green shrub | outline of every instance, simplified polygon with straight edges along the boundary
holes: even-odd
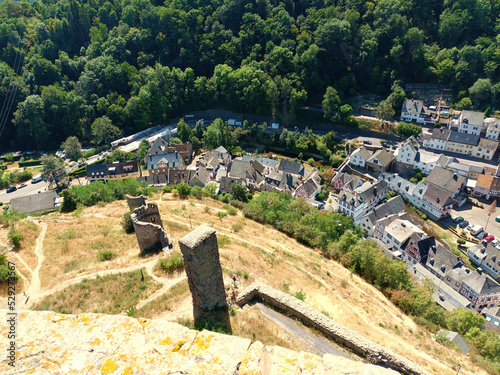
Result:
[[[308,161],[308,165],[309,163],[312,167],[314,164],[314,159],[313,158],[309,158]]]
[[[306,296],[305,297],[305,293],[301,290],[298,291],[294,294],[295,298],[300,299],[298,300],[304,301]]]
[[[124,214],[121,223],[122,227],[127,234],[133,233],[134,232],[134,228],[133,223],[131,217],[132,212],[129,211]]]
[[[172,274],[176,272],[184,270],[184,263],[182,255],[178,252],[174,252],[164,258],[159,259],[157,263],[157,268],[168,274]]]
[[[195,186],[191,188],[190,196],[191,195],[196,198],[200,198],[202,195],[202,188],[198,186]]]
[[[170,186],[163,186],[161,189],[162,192],[165,193],[170,193],[172,189],[172,187]]]
[[[460,245],[464,245],[466,244],[466,240],[465,240],[461,238],[459,238],[458,240],[457,238],[457,243]]]
[[[13,227],[9,230],[8,235],[8,237],[9,239],[16,248],[19,248],[21,245],[21,241],[22,241],[24,237],[22,233],[18,231],[14,228]]]
[[[218,211],[216,215],[222,222],[222,219],[227,216],[227,213],[222,211]]]
[[[118,255],[110,250],[101,250],[97,255],[97,259],[102,262],[103,261],[109,261],[113,259]]]
[[[233,215],[237,215],[237,210],[234,208],[229,206],[227,209],[227,213],[230,215],[235,216]]]

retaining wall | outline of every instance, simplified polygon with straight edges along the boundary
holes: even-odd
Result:
[[[255,281],[241,292],[236,301],[239,306],[243,306],[251,300],[257,298],[299,319],[305,323],[319,330],[328,337],[351,349],[355,352],[367,358],[373,363],[381,363],[395,370],[405,374],[418,375],[431,375],[428,371],[399,355],[392,352],[384,347],[369,340],[357,333],[337,323],[322,313],[316,310],[297,298],[268,286],[258,281]]]

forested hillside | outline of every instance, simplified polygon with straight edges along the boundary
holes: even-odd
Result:
[[[4,117],[0,117],[0,147],[55,149],[69,135],[77,135],[85,144],[93,141],[92,126],[105,126],[111,133],[129,133],[161,122],[172,116],[199,109],[220,106],[235,110],[269,114],[275,108],[294,112],[303,102],[320,103],[328,86],[334,86],[344,102],[359,91],[388,95],[394,87],[403,87],[405,82],[428,82],[449,84],[453,90],[454,101],[461,106],[494,107],[500,99],[500,86],[497,82],[500,51],[498,44],[500,0],[336,0],[213,0],[168,0],[164,1],[146,0],[45,0],[32,2],[5,0],[0,5],[0,101]]]

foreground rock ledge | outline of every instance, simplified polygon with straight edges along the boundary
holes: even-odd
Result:
[[[0,364],[0,373],[6,374],[201,374],[279,374],[284,372],[292,374],[355,374],[392,375],[394,371],[327,354],[322,357],[304,352],[296,352],[276,346],[265,346],[259,342],[252,342],[248,339],[205,331],[198,332],[163,319],[147,320],[115,315],[92,314],[66,315],[50,312],[27,311],[20,312],[16,331],[17,335],[16,368],[9,367],[6,357],[7,349],[7,310],[0,310],[0,325],[2,336],[0,347],[3,353]]]

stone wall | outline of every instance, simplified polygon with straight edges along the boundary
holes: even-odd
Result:
[[[142,195],[138,197],[134,197],[129,195],[126,195],[127,203],[129,207],[130,211],[131,210],[135,208],[140,207],[144,205],[146,205],[147,201],[147,197],[146,197]]]
[[[164,231],[157,204],[151,203],[145,203],[147,204],[134,209],[131,218],[137,238],[141,253],[142,254],[147,252],[161,250],[166,248],[171,249],[173,246],[173,239]]]
[[[259,341],[253,342],[249,339],[206,331],[198,332],[164,319],[145,320],[118,315],[88,314],[66,315],[45,311],[20,311],[18,317],[15,367],[9,367],[6,354],[0,362],[0,373],[7,374],[100,374],[230,374],[248,375],[289,373],[294,374],[345,374],[398,375],[393,371],[329,354],[318,356],[310,353],[293,351],[277,346],[265,346]],[[9,328],[7,310],[0,310],[0,332],[8,332]],[[5,338],[3,342],[7,350],[7,342]]]
[[[191,232],[179,240],[180,249],[184,259],[184,264],[193,301],[193,305],[195,309],[195,314],[197,308],[202,311],[209,311],[219,307],[226,307],[226,297],[221,266],[220,261],[216,233],[214,229],[204,225],[202,225]]]
[[[357,353],[367,358],[373,363],[381,363],[401,373],[415,375],[431,375],[426,370],[401,356],[392,352],[384,347],[369,340],[357,333],[337,323],[322,313],[316,310],[297,298],[268,286],[260,282],[256,281],[241,292],[237,299],[237,303],[240,307],[244,305],[254,298],[258,298],[271,305],[299,319],[305,323],[317,329],[327,336]]]

